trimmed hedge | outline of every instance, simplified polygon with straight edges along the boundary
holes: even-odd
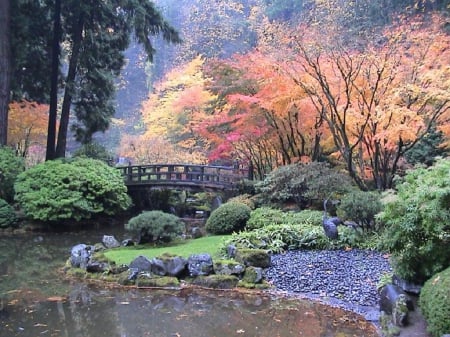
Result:
[[[435,275],[425,283],[421,291],[419,301],[419,305],[427,322],[427,330],[435,337],[439,337],[445,334],[450,334],[450,268],[447,269]]]
[[[139,237],[139,243],[154,242],[169,242],[177,236],[183,234],[185,230],[185,226],[183,221],[175,215],[155,210],[153,211],[145,211],[137,216],[130,219],[125,225],[125,229],[136,233]]]
[[[209,233],[216,234],[228,234],[242,230],[245,226],[247,221],[250,217],[251,209],[246,205],[242,203],[236,202],[230,202],[223,204],[212,212],[206,223],[206,229]]]
[[[13,208],[4,200],[0,198],[0,228],[4,228],[13,226],[17,223],[17,219],[18,220]]]
[[[54,160],[39,164],[20,174],[17,178],[15,186],[16,194],[16,199],[27,216],[33,220],[48,221],[77,220],[89,219],[98,214],[111,216],[127,209],[131,204],[131,200],[127,193],[127,189],[119,171],[98,160],[83,158],[78,158],[73,160]]]

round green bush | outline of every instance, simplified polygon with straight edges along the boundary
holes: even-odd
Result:
[[[101,161],[87,158],[77,158],[73,160],[54,160],[39,164],[20,174],[17,178],[15,186],[16,198],[24,212],[26,216],[34,220],[47,221],[74,220],[90,219],[95,215],[115,215],[131,206],[131,200],[127,193],[127,189],[119,170],[111,167]]]
[[[435,337],[439,337],[445,334],[450,334],[450,268],[447,269],[435,275],[424,284],[419,299],[419,305],[427,322],[427,330]]]
[[[392,260],[395,274],[409,281],[421,284],[437,273],[450,266],[450,229],[449,225],[450,221],[450,159],[440,159],[434,166],[427,168],[419,168],[409,172],[405,177],[403,182],[397,186],[397,193],[387,201],[383,212],[381,212],[379,218],[386,225],[381,248],[392,253]]]
[[[156,210],[151,211],[145,211],[137,216],[130,219],[125,225],[125,229],[133,232],[138,235],[139,243],[154,242],[169,242],[177,236],[183,234],[185,230],[185,226],[182,220],[175,215]]]
[[[337,215],[343,220],[351,220],[357,223],[364,228],[373,230],[375,222],[375,216],[382,211],[383,207],[380,198],[380,194],[376,192],[355,191],[349,193],[342,198],[337,208]]]
[[[247,205],[241,203],[235,202],[228,202],[220,206],[212,212],[206,223],[206,229],[209,233],[216,234],[229,234],[235,231],[240,231],[245,227],[246,223],[250,216],[251,210]]]
[[[8,147],[0,147],[0,198],[4,199],[8,202],[14,202],[14,183],[18,174],[24,171],[24,159],[15,155],[14,151]]]
[[[14,226],[17,222],[17,217],[15,213],[13,208],[4,200],[0,198],[0,228],[4,228]]]

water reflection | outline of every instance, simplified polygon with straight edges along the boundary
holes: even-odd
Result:
[[[266,337],[281,336],[303,336],[307,337],[332,336],[376,336],[374,328],[355,315],[306,301],[272,297],[259,294],[245,294],[233,292],[211,292],[196,290],[187,290],[180,292],[137,290],[100,290],[83,286],[71,292],[68,298],[63,301],[49,301],[37,302],[30,305],[7,305],[8,317],[0,317],[2,327],[0,336],[27,336],[126,337],[193,336],[197,337],[254,336]]]
[[[308,301],[276,297],[267,294],[212,291],[189,289],[174,291],[127,289],[105,289],[79,282],[64,282],[56,271],[67,258],[70,247],[76,243],[83,242],[91,244],[101,240],[90,232],[90,241],[75,235],[47,235],[40,238],[26,236],[19,238],[0,238],[0,274],[3,308],[0,312],[0,337],[22,336],[26,337],[47,336],[78,337],[142,337],[177,336],[181,337],[270,336],[338,337],[363,336],[368,337],[377,336],[374,328],[356,315]]]

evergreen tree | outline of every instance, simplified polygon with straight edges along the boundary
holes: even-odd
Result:
[[[114,79],[119,75],[124,63],[123,53],[128,46],[132,35],[143,45],[150,61],[155,51],[149,37],[153,35],[161,34],[166,41],[177,43],[181,41],[177,33],[164,19],[156,9],[153,2],[145,0],[129,0],[125,1],[117,0],[99,1],[80,0],[65,2],[61,14],[64,18],[67,40],[70,44],[68,72],[65,81],[65,88],[55,157],[64,157],[65,154],[71,104],[75,106],[77,122],[74,126],[77,140],[85,144],[90,142],[94,133],[98,131],[105,131],[114,113],[113,99],[115,90]]]

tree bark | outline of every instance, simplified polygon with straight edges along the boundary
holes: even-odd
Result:
[[[0,146],[7,145],[8,117],[8,110],[10,95],[11,54],[10,45],[10,0],[0,0]]]
[[[49,111],[49,116],[47,137],[46,160],[50,160],[55,159],[56,124],[57,118],[57,105],[59,65],[61,30],[61,0],[56,0],[55,3],[53,40],[52,47],[52,55],[51,78],[50,104]]]
[[[82,39],[82,35],[84,24],[84,19],[81,13],[78,22],[78,23],[74,29],[73,36],[73,43],[71,56],[69,62],[69,67],[67,76],[63,102],[62,106],[56,151],[56,158],[64,158],[65,156],[68,130],[70,115],[70,110],[72,103],[78,62]]]

